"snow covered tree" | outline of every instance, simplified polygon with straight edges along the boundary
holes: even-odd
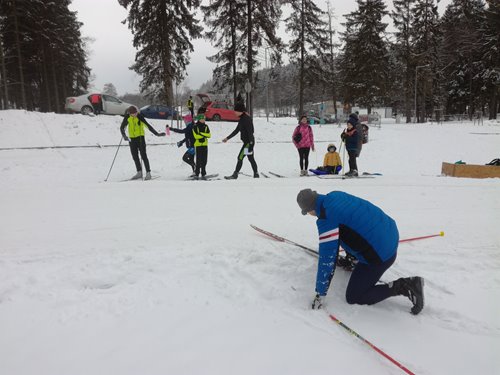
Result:
[[[119,3],[129,11],[127,19],[129,27],[133,34],[133,46],[139,49],[136,55],[136,61],[131,68],[143,77],[140,84],[141,91],[148,92],[148,96],[152,99],[156,99],[171,106],[174,100],[173,89],[175,82],[181,82],[185,75],[186,67],[189,62],[189,52],[193,51],[192,39],[201,37],[202,27],[198,25],[199,21],[194,16],[194,12],[199,6],[202,0],[118,0]]]
[[[300,116],[304,113],[304,94],[306,86],[323,79],[325,72],[325,65],[320,63],[327,60],[325,55],[329,50],[330,35],[327,22],[323,20],[325,12],[318,8],[314,1],[310,0],[290,0],[286,2],[291,5],[292,9],[291,15],[285,20],[286,24],[286,29],[292,37],[288,48],[291,59],[298,67],[298,111]]]
[[[342,91],[345,103],[355,103],[367,107],[369,114],[372,107],[380,104],[386,100],[388,79],[388,71],[389,63],[385,31],[387,24],[382,22],[382,18],[387,14],[386,7],[383,0],[357,0],[358,10],[346,15],[347,20],[344,24],[346,29],[342,36],[344,43],[341,60],[340,73],[343,83]]]
[[[485,88],[483,94],[486,98],[488,105],[489,119],[496,119],[497,115],[500,111],[500,2],[493,0],[487,0],[488,7],[485,11],[485,19],[481,26],[483,43],[482,44],[482,57],[484,64],[484,70],[481,74],[481,77],[484,82]]]
[[[232,87],[233,101],[236,100],[237,93],[243,87],[244,79],[244,75],[237,72],[237,66],[242,64],[244,57],[242,51],[245,41],[242,36],[241,28],[246,26],[246,20],[240,16],[246,11],[246,3],[241,1],[229,0],[216,0],[201,8],[204,13],[204,20],[209,29],[204,35],[219,50],[215,55],[208,57],[208,60],[217,64],[217,66],[214,70],[213,74],[215,87],[220,90],[228,87]]]
[[[483,107],[485,100],[483,93],[485,83],[482,77],[485,67],[482,56],[484,51],[483,46],[484,38],[482,29],[484,21],[484,2],[480,0],[454,0],[447,8],[442,20],[443,37],[441,63],[444,67],[445,84],[447,95],[447,112],[456,113],[468,113],[471,119],[474,112]]]
[[[85,43],[81,36],[80,31],[81,24],[77,21],[75,12],[69,11],[70,0],[60,0],[48,2],[40,0],[25,1],[15,0],[5,0],[0,3],[0,42],[2,46],[3,60],[2,74],[4,83],[4,101],[8,101],[11,106],[36,110],[62,112],[65,97],[82,91],[87,88],[90,71],[86,64],[87,58],[85,50]]]
[[[399,80],[402,86],[404,94],[403,111],[406,116],[406,123],[411,122],[412,95],[413,81],[413,62],[411,30],[414,22],[412,8],[416,0],[393,0],[394,9],[391,13],[391,17],[396,30],[395,34],[394,57],[404,71],[399,70],[393,71],[400,75]]]
[[[440,106],[441,93],[439,89],[439,75],[441,70],[439,60],[440,26],[436,0],[416,0],[413,10],[413,14],[414,24],[411,30],[413,59],[413,71],[415,75],[416,94],[415,111],[418,122],[425,122],[428,114],[432,114],[434,108]]]
[[[113,83],[105,83],[102,91],[105,95],[106,94],[113,96],[118,96],[116,88]]]

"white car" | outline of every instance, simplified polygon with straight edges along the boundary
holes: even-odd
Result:
[[[65,110],[68,112],[72,112],[81,113],[86,115],[90,114],[94,112],[90,99],[90,96],[96,93],[89,93],[80,96],[74,97],[70,97],[66,98],[65,105]],[[102,96],[102,103],[103,109],[101,113],[103,114],[118,115],[122,115],[126,114],[129,107],[133,105],[129,103],[124,102],[117,98],[110,95],[97,93]]]

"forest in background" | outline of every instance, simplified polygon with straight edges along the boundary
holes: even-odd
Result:
[[[437,14],[437,0],[393,0],[393,10],[389,12],[384,0],[356,0],[357,8],[345,16],[344,30],[340,33],[332,26],[333,13],[330,5],[325,12],[312,0],[216,0],[204,5],[198,0],[115,0],[128,11],[127,24],[133,34],[133,45],[137,50],[135,63],[131,68],[141,76],[140,95],[150,101],[173,105],[195,91],[174,88],[182,86],[194,38],[204,38],[216,48],[217,54],[206,58],[216,64],[212,79],[198,90],[234,99],[238,93],[250,87],[247,102],[249,109],[270,107],[276,113],[285,108],[295,108],[295,113],[304,113],[307,102],[336,101],[367,108],[392,107],[393,111],[405,115],[408,122],[414,117],[420,123],[432,116],[443,116],[449,114],[466,114],[471,118],[479,112],[494,119],[500,111],[500,2],[493,0],[453,0],[442,15]],[[3,108],[22,108],[30,110],[63,112],[65,97],[84,93],[89,87],[91,71],[87,65],[89,40],[82,37],[76,13],[69,10],[70,0],[3,0],[0,4],[0,103]],[[278,36],[277,29],[283,23],[290,38],[286,43]],[[389,15],[395,29],[389,32],[383,18]],[[283,5],[292,9],[288,17],[283,17]],[[288,63],[282,63],[285,55]]]

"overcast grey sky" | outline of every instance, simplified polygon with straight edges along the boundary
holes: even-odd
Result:
[[[127,10],[119,5],[117,0],[73,0],[70,9],[77,12],[78,20],[83,23],[81,30],[84,37],[88,37],[94,39],[89,45],[90,54],[88,64],[95,78],[92,84],[96,90],[102,90],[105,83],[113,83],[117,89],[119,95],[139,92],[139,84],[141,77],[134,72],[128,69],[134,62],[136,51],[132,44],[132,35],[127,25],[120,22],[127,18]],[[205,58],[215,53],[215,49],[204,39],[193,40],[194,51],[191,55],[191,62],[187,69],[188,76],[186,84],[191,88],[196,89],[203,83],[211,78],[214,65]],[[357,5],[356,0],[330,0],[336,16],[336,29],[338,30],[343,19],[342,15],[349,13],[355,9]],[[317,0],[316,4],[323,9],[327,9],[328,0]],[[446,4],[450,4],[451,0],[441,0],[439,7],[441,15]],[[281,26],[280,35],[286,40],[286,34]],[[387,4],[392,6],[392,0],[384,0]]]

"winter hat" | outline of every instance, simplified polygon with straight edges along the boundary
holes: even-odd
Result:
[[[356,119],[353,117],[349,117],[348,121],[346,122],[352,124],[354,127],[357,123],[357,119]]]
[[[234,107],[234,111],[241,112],[246,112],[246,108],[244,102],[244,101],[240,93],[239,93],[236,99]]]
[[[138,112],[137,107],[133,106],[130,106],[128,109],[128,113],[131,114],[133,114],[134,112],[134,114]]]
[[[308,212],[316,210],[316,206],[317,192],[310,189],[303,189],[298,193],[297,198],[297,202],[300,208],[303,215],[306,215]]]
[[[196,119],[197,121],[201,120],[205,120],[205,115],[203,114],[199,114],[196,116]]]
[[[191,114],[188,114],[184,116],[183,119],[186,124],[190,124],[188,123],[192,122],[193,119]]]
[[[329,144],[327,148],[328,153],[329,152],[335,152],[336,150],[336,146],[333,144]],[[332,149],[333,147],[333,150],[332,151],[329,149]]]
[[[239,102],[235,103],[234,107],[234,111],[241,112],[246,112],[246,108],[244,102]]]

